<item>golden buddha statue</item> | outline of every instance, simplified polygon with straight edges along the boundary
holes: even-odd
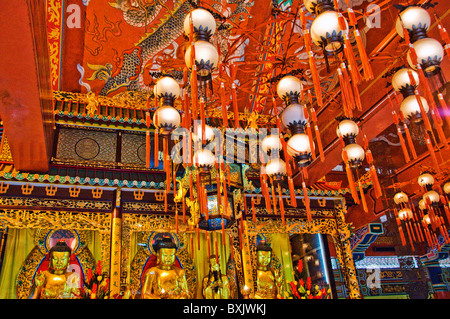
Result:
[[[143,283],[141,298],[144,299],[185,299],[189,297],[189,293],[184,270],[175,265],[176,253],[176,244],[171,241],[169,237],[163,237],[162,241],[159,241],[156,248],[157,254],[157,265],[148,269],[144,275],[144,285]]]
[[[256,279],[257,277],[256,290],[254,296],[255,299],[278,299],[283,296],[284,288],[281,275],[277,269],[273,270],[270,266],[272,255],[272,249],[265,241],[261,241],[258,245],[256,249],[257,253],[257,270]]]
[[[37,274],[35,278],[35,289],[31,299],[72,299],[79,298],[80,292],[80,280],[79,275],[73,272],[68,272],[67,269],[69,265],[71,253],[71,249],[64,241],[60,241],[51,248],[49,252],[49,263],[48,270],[42,271]]]
[[[205,299],[230,299],[230,285],[229,280],[227,276],[222,274],[220,268],[220,264],[218,263],[215,255],[211,255],[209,259],[209,263],[210,269],[208,274],[203,278],[202,285],[202,294]]]

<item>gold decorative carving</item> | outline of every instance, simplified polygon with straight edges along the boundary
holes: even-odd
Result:
[[[0,184],[0,194],[6,194],[8,189],[9,189],[9,184],[4,184],[6,183],[2,182]]]
[[[164,199],[164,191],[158,191],[156,192],[155,193],[155,197],[157,201],[163,201]]]
[[[137,91],[125,91],[112,96],[114,97],[98,96],[97,99],[98,104],[113,107],[133,109],[143,110],[147,110],[147,104],[148,94]],[[53,98],[58,101],[72,101],[72,103],[82,103],[86,104],[90,103],[87,94],[59,91],[53,91]],[[246,122],[257,123],[259,127],[270,123],[274,124],[277,120],[272,116],[261,114],[256,117],[249,112],[245,113],[239,112],[239,120]],[[206,117],[222,118],[222,110],[215,108],[206,109]],[[182,103],[180,99],[176,99],[174,107],[178,109],[182,110]],[[234,111],[228,111],[228,119],[234,119]],[[153,99],[150,99],[150,109],[155,107]]]
[[[143,199],[144,193],[144,191],[140,190],[136,190],[138,191],[133,191],[133,193],[135,200],[139,200],[139,201]]]
[[[100,199],[103,193],[103,189],[96,187],[98,188],[92,189],[92,192],[93,198],[98,199]]]
[[[74,197],[76,198],[78,197],[81,190],[81,189],[76,187],[76,186],[69,188],[69,193],[70,197]]]
[[[21,186],[22,194],[25,195],[30,195],[32,192],[34,188],[34,185],[31,185],[27,183],[28,184],[24,184]]]
[[[58,189],[58,187],[54,185],[50,185],[45,187],[47,197],[48,196],[54,196],[56,193]]]
[[[87,93],[86,96],[88,103],[86,107],[87,114],[91,115],[91,116],[95,114],[95,113],[98,109],[98,103],[99,105],[98,99],[93,91],[91,91]]]
[[[22,197],[0,197],[0,205],[4,206],[21,207],[34,207],[53,208],[76,209],[108,210],[112,209],[111,208],[111,203],[107,201],[101,201],[79,200],[57,199],[49,199]]]
[[[8,162],[12,163],[13,161],[13,160],[10,147],[6,136],[4,132],[1,140],[0,161],[3,162]]]
[[[5,227],[9,227],[22,229],[27,228],[33,228],[52,229],[56,228],[82,230],[96,230],[102,233],[109,234],[111,226],[111,219],[109,214],[102,213],[84,212],[49,211],[14,210],[4,209],[0,211],[0,223]]]

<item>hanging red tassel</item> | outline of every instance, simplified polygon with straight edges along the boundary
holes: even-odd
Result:
[[[413,241],[416,242],[418,241],[416,237],[412,226],[410,221],[408,219],[406,222],[405,220],[405,225],[406,223],[408,227],[409,227],[412,238]]]
[[[358,31],[355,27],[354,34],[356,41],[358,50],[363,67],[363,71],[365,80],[368,81],[374,79],[374,77],[372,69],[366,52],[364,46],[359,30]]]
[[[444,204],[443,207],[444,205],[444,210],[448,223],[450,223],[450,211],[448,207],[448,205]]]
[[[409,129],[406,123],[402,112],[400,112],[399,115],[401,121],[403,121],[403,125],[405,133],[409,147],[409,149],[411,152],[413,159],[417,159],[417,155],[413,142]]]
[[[179,210],[175,209],[175,224],[176,234],[178,234],[179,227],[178,226],[178,211]]]
[[[203,204],[204,208],[205,220],[208,221],[209,219],[209,213],[208,206],[207,193],[206,188],[203,184],[201,187],[203,192]]]
[[[361,199],[361,201],[363,206],[363,210],[366,212],[368,212],[367,202],[366,201],[363,188],[361,183],[362,182],[358,181],[359,188]]]
[[[273,210],[275,215],[277,215],[277,207],[276,194],[274,188],[274,183],[272,177],[269,177],[270,182],[271,186],[271,190],[273,205]]]
[[[235,63],[234,65],[233,63],[231,67],[232,87],[231,85],[232,91],[232,99],[234,115],[234,128],[237,129],[239,128],[239,120],[238,105],[236,89],[236,85],[235,81],[237,70]]]
[[[350,85],[350,81],[346,65],[345,63],[341,63],[341,68],[343,76],[344,83],[346,92],[348,98],[349,108],[353,110],[355,108],[355,104],[354,95],[352,91],[352,89]]]
[[[271,209],[270,198],[268,190],[267,181],[267,176],[265,172],[265,167],[263,164],[261,167],[261,174],[260,179],[261,187],[261,191],[264,197],[266,208],[266,209],[270,215],[272,211]]]
[[[346,90],[346,86],[341,68],[337,68],[337,71],[339,83],[341,90],[342,103],[345,116],[350,118],[353,117],[353,116],[349,103],[348,91]]]
[[[310,34],[308,29],[304,30],[305,44],[307,47],[307,51],[309,58],[309,62],[312,78],[316,96],[317,102],[317,103],[321,108],[323,105],[322,93],[321,90],[320,81],[317,69],[316,62],[313,51],[312,51],[310,46],[311,40]]]
[[[361,76],[359,70],[354,54],[352,46],[347,34],[344,34],[344,54],[348,63],[348,69],[350,73],[352,80],[353,83],[356,87],[361,81]]]
[[[306,210],[307,215],[307,219],[308,221],[312,221],[312,217],[310,207],[310,200],[308,196],[308,193],[305,182],[303,180],[302,182],[302,186],[304,199],[304,203]]]
[[[159,166],[159,130],[157,126],[156,128],[156,123],[158,119],[158,115],[156,113],[155,117],[155,121],[154,142],[154,162],[155,162],[154,166],[155,168]]]
[[[427,131],[426,130],[424,134],[425,136],[425,140],[427,148],[430,154],[430,155],[433,165],[437,172],[440,172],[440,168],[438,163],[434,149],[432,145],[430,137]]]
[[[403,134],[400,127],[399,122],[397,115],[395,111],[392,111],[392,112],[394,119],[394,123],[396,124],[398,136],[400,141],[403,153],[406,162],[407,164],[410,160],[410,157],[407,149],[406,144],[403,137]]]
[[[222,206],[221,186],[220,177],[220,168],[217,168],[216,171],[216,175],[217,193],[217,202],[219,206]],[[220,208],[219,209],[220,211]]]
[[[350,191],[355,202],[355,203],[359,204],[360,203],[358,195],[353,177],[353,175],[350,167],[348,161],[348,157],[347,153],[345,149],[343,149],[342,156],[343,154],[343,158],[346,168],[346,172],[349,184]]]
[[[444,44],[444,49],[446,52],[447,56],[449,56],[450,58],[450,38],[446,29],[442,24],[441,20],[439,18],[436,14],[433,15],[435,16],[437,23],[438,21],[438,27],[441,39],[444,41],[445,45]]]
[[[401,237],[401,242],[403,246],[406,246],[406,242],[400,220],[397,216],[396,218],[399,231],[400,239]]]
[[[348,70],[350,73],[352,80],[351,82],[355,103],[357,110],[361,112],[362,110],[362,105],[359,91],[358,87],[358,83],[356,79],[354,77],[352,70],[352,66],[350,65],[348,65]]]
[[[372,181],[374,187],[375,195],[376,198],[380,198],[382,196],[382,192],[381,188],[377,174],[376,169],[373,163],[373,157],[371,151],[368,149],[366,152],[366,158],[369,165],[370,165],[369,170]]]
[[[422,225],[425,238],[428,246],[431,247],[433,246],[432,241],[430,236],[429,231],[425,222],[425,221],[422,220],[421,226]]]
[[[415,96],[419,106],[424,124],[425,128],[429,131],[432,131],[432,127],[427,114],[423,105],[421,97],[419,94],[418,90],[415,90]]]
[[[308,176],[307,168],[306,167],[302,167],[302,171],[303,177],[305,180],[308,180],[309,177]]]
[[[150,147],[150,131],[149,129],[151,120],[150,119],[150,114],[148,110],[146,112],[146,128],[147,126],[146,135],[146,167],[149,168],[150,168],[150,152],[151,154]],[[147,104],[149,108],[149,100],[151,99],[147,99]]]
[[[311,127],[309,121],[306,126],[306,130],[309,140],[311,152],[312,158],[314,160],[316,159],[315,148],[315,146],[313,140],[312,132]]]
[[[290,197],[291,206],[293,207],[297,207],[297,201],[295,195],[295,190],[293,181],[292,177],[288,177],[288,181]]]
[[[438,96],[439,102],[444,114],[444,118],[446,119],[448,127],[450,127],[450,112],[448,108],[442,93],[438,93]]]
[[[322,142],[321,139],[320,131],[317,124],[318,122],[316,112],[314,107],[312,107],[311,110],[311,117],[314,124],[315,131],[316,137],[317,142],[320,156],[321,162],[324,162],[325,160]]]
[[[229,163],[227,161],[226,170],[227,176],[228,188],[230,188],[231,184],[231,175]]]
[[[443,126],[443,122],[440,116],[439,117],[439,113],[435,112],[436,111],[432,109],[430,110],[435,126],[435,128],[438,134],[440,141],[445,145],[445,149],[449,149],[449,147],[446,136],[445,135],[442,126]]]
[[[281,213],[282,224],[285,225],[285,216],[284,203],[282,195],[282,193],[281,188],[279,183],[277,186],[278,189],[279,199],[280,215]]]
[[[227,215],[228,215],[228,194],[227,190],[225,177],[223,175],[223,181],[222,179],[223,187],[223,204],[224,214]]]
[[[225,86],[223,82],[221,82],[220,92],[221,96],[221,104],[223,123],[223,127],[226,128],[228,127],[228,118],[227,105],[225,95]]]
[[[201,128],[202,139],[201,141],[202,145],[205,145],[206,143],[206,138],[205,129],[206,125],[205,120],[205,101],[203,95],[200,99],[200,110]]]
[[[415,251],[413,244],[413,240],[412,235],[410,231],[410,228],[409,228],[407,223],[405,221],[405,228],[406,228],[409,239],[410,245],[412,251]]]

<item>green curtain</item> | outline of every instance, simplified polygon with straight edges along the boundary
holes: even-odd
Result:
[[[102,259],[101,250],[101,243],[100,239],[101,237],[99,232],[97,231],[89,231],[91,234],[90,240],[88,243],[87,247],[92,254],[94,259],[95,259],[95,262]],[[102,265],[105,265],[106,261],[102,261]]]
[[[189,240],[188,247],[188,252],[191,257],[193,251],[193,261],[197,271],[197,289],[194,298],[199,299],[203,299],[202,292],[202,284],[203,278],[209,273],[208,249],[208,245],[204,231],[199,233],[200,241],[200,249],[198,249],[198,238],[196,233],[191,234],[188,236]],[[217,239],[217,250],[220,257],[220,265],[222,274],[226,274],[226,265],[231,253],[230,240],[228,235],[225,235],[225,242],[223,242],[221,231],[208,232],[210,252],[210,255],[217,255],[215,242]]]
[[[284,271],[284,275],[286,284],[286,288],[289,289],[289,282],[294,280],[292,264],[291,248],[290,244],[289,235],[281,233],[272,234],[272,243],[271,245],[273,253],[276,255],[281,263],[281,270]]]
[[[127,283],[130,283],[131,273],[131,265],[135,256],[138,251],[139,248],[138,243],[138,232],[131,232],[130,244],[129,253],[127,264]]]
[[[0,277],[0,299],[16,299],[15,290],[15,284],[16,278],[21,267],[26,258],[35,246],[33,241],[35,229],[19,229],[9,228],[8,231],[4,257]]]

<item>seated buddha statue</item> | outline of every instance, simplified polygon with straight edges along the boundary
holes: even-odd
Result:
[[[66,271],[69,265],[71,253],[72,253],[71,248],[63,241],[59,241],[49,250],[49,261],[48,270],[45,270],[38,273],[35,278],[35,289],[31,299],[72,299],[77,298],[80,294],[80,279],[78,274]]]
[[[141,298],[144,299],[185,299],[189,297],[189,293],[186,280],[185,273],[183,269],[175,265],[176,253],[177,246],[166,236],[156,244],[157,262],[156,266],[149,268],[144,274],[144,282],[142,287]]]
[[[254,296],[255,299],[274,299],[281,298],[284,289],[283,286],[282,277],[278,270],[275,270],[270,267],[272,255],[272,249],[265,241],[261,241],[257,246],[256,250],[257,252],[257,257],[256,288]]]
[[[215,255],[211,255],[209,259],[209,273],[203,278],[202,285],[202,294],[205,299],[230,299],[230,284],[227,276],[221,273],[220,264],[218,263]]]

